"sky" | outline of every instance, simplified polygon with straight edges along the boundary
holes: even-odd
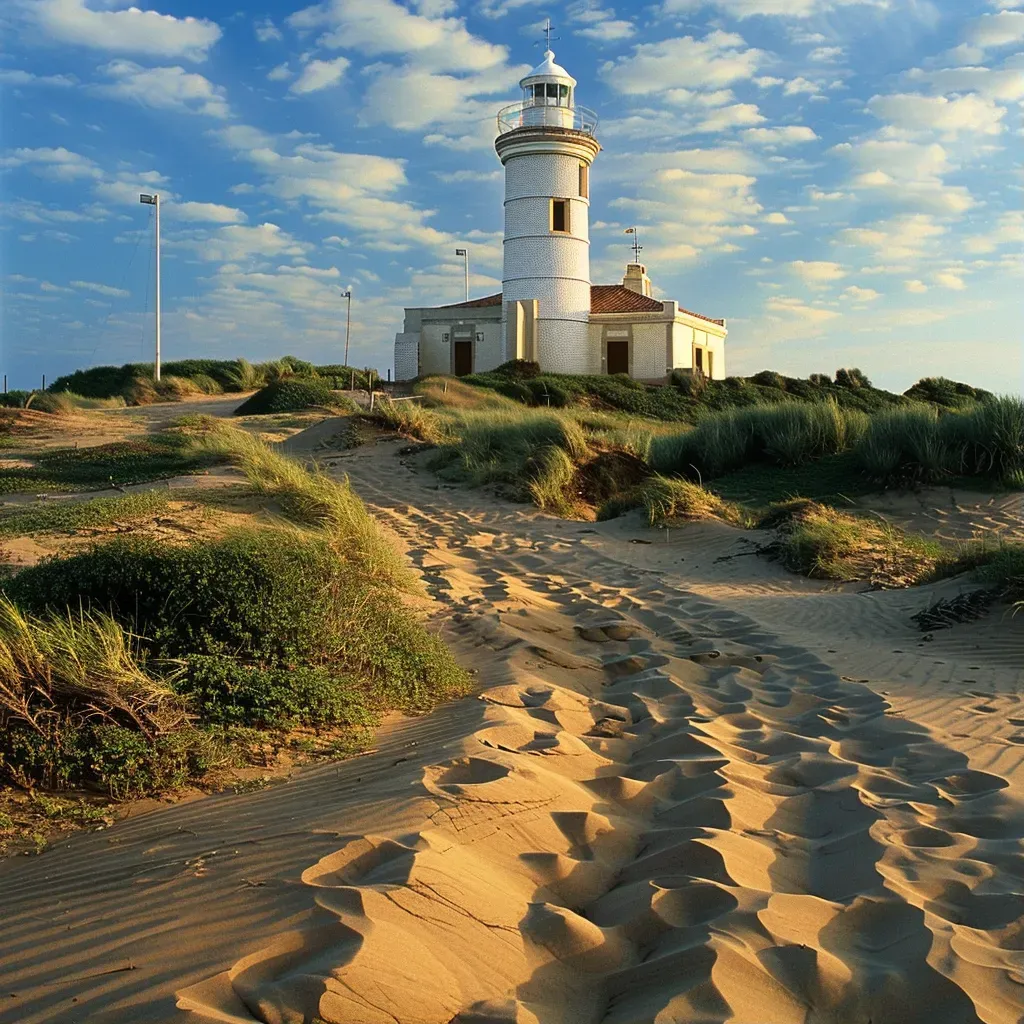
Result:
[[[659,0],[653,3],[531,0],[260,0],[246,7],[212,0],[56,0],[5,0],[0,12],[2,115],[0,126],[0,362],[12,388],[33,386],[77,367],[153,358],[153,212],[138,193],[162,194],[163,357],[266,358],[288,353],[319,362],[341,362],[345,338],[345,290],[352,290],[351,364],[388,370],[404,307],[462,301],[463,265],[454,248],[468,247],[474,296],[501,290],[502,172],[493,148],[496,110],[521,97],[517,81],[542,59],[544,18],[553,20],[557,60],[578,80],[577,101],[598,112],[601,151],[591,173],[592,277],[596,284],[619,281],[632,255],[624,228],[636,225],[656,295],[728,322],[727,372],[746,375],[767,367],[799,376],[857,365],[879,386],[902,390],[924,375],[945,375],[1002,393],[1024,393],[1022,123],[1024,100],[1024,0]]]

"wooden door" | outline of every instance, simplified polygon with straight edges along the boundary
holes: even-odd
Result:
[[[454,347],[453,360],[453,368],[455,376],[463,376],[473,373],[473,342],[468,340],[455,340],[453,343]]]
[[[607,341],[607,374],[629,374],[629,342],[624,341]]]

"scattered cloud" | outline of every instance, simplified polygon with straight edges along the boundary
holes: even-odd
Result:
[[[776,147],[786,146],[815,141],[819,138],[812,128],[805,126],[787,125],[764,128],[760,127],[746,129],[743,133],[744,139],[749,142],[767,146]]]
[[[85,0],[35,0],[24,8],[34,25],[53,41],[112,52],[134,53],[159,58],[178,57],[193,61],[205,60],[211,47],[218,41],[222,33],[220,27],[210,20],[191,17],[180,18],[151,10],[145,11],[133,6],[119,10],[95,10],[86,6]]]
[[[303,68],[298,77],[289,88],[290,92],[301,95],[321,90],[339,83],[350,63],[348,59],[341,57],[330,60],[311,60]]]
[[[947,227],[928,214],[904,214],[858,227],[846,228],[839,232],[838,241],[842,244],[860,247],[870,251],[875,259],[885,262],[895,262],[918,259],[934,247],[938,239],[947,233]]]
[[[178,220],[193,222],[202,222],[228,224],[240,223],[246,220],[246,215],[240,210],[229,206],[213,203],[188,201],[186,202],[169,204],[167,208],[168,214]]]
[[[904,286],[907,291],[914,294],[920,294],[928,291],[928,287],[924,282],[919,279],[909,279],[904,281]]]
[[[851,301],[861,303],[873,302],[881,297],[881,293],[874,289],[861,287],[853,285],[846,287],[842,292],[840,296]]]
[[[825,261],[815,261],[795,260],[788,264],[790,271],[810,287],[817,289],[824,288],[845,277],[847,273],[843,266],[835,262]]]
[[[110,286],[105,284],[80,280],[74,280],[70,282],[73,287],[82,290],[87,290],[99,294],[111,297],[126,297],[130,295],[129,291],[119,288]]]
[[[275,41],[282,41],[284,37],[280,29],[276,26],[271,18],[267,17],[255,23],[254,28],[255,35],[259,42],[263,43]]]
[[[188,72],[181,66],[146,68],[127,60],[116,60],[101,68],[101,73],[114,80],[113,84],[94,86],[93,91],[100,95],[140,104],[151,108],[190,114],[198,114],[218,118],[227,118],[230,114],[224,91],[199,74]]]

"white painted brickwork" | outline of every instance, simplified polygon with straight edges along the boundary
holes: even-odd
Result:
[[[559,154],[533,154],[525,156],[510,157],[505,166],[505,201],[526,196],[549,196],[569,198],[579,198],[579,157]]]
[[[650,380],[663,378],[666,374],[667,340],[666,324],[662,323],[641,324],[633,326],[633,358],[632,375],[639,380]]]
[[[545,320],[542,307],[539,328],[539,360],[545,372],[578,374],[591,372],[587,367],[588,335],[589,325],[584,321],[567,321]]]
[[[569,231],[551,235],[551,199],[543,197],[528,197],[509,201],[505,204],[505,240],[525,236],[531,236],[549,239],[554,243],[569,238],[589,245],[589,208],[584,201],[577,199],[567,199],[569,216]]]
[[[411,380],[417,376],[418,372],[419,344],[420,336],[419,332],[411,333],[402,332],[395,335],[395,377],[397,381]]]

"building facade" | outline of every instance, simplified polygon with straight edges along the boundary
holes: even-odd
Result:
[[[589,239],[590,171],[601,148],[596,139],[596,115],[575,103],[576,81],[546,51],[543,62],[521,82],[524,100],[500,111],[495,149],[505,169],[503,272],[502,293],[447,306],[406,309],[403,329],[395,339],[395,369],[397,381],[438,373],[460,375],[485,371],[515,358],[538,362],[545,372],[581,374],[627,374],[641,380],[662,381],[675,369],[694,369],[716,379],[725,377],[726,322],[682,309],[677,302],[655,300],[645,266],[637,262],[628,265],[621,285],[593,285],[590,278]]]

